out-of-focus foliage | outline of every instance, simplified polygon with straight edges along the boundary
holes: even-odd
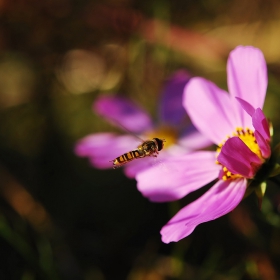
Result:
[[[255,279],[280,279],[280,180],[269,183],[262,209],[258,209],[256,198],[252,196],[247,198],[230,214],[212,222],[200,225],[191,236],[175,244],[164,245],[160,240],[159,230],[181,205],[174,204],[152,204],[137,192],[134,181],[124,177],[121,170],[100,171],[92,168],[85,159],[77,158],[73,152],[73,146],[78,139],[90,133],[116,130],[93,113],[90,107],[97,96],[106,94],[127,96],[154,114],[159,92],[165,79],[175,70],[185,68],[194,75],[205,76],[226,89],[225,64],[229,51],[239,44],[254,45],[262,50],[268,63],[269,85],[264,111],[273,123],[275,132],[274,143],[280,142],[280,47],[280,3],[276,0],[218,0],[214,1],[166,0],[148,1],[144,0],[100,1],[49,0],[45,1],[25,0],[1,0],[0,5],[0,251],[0,279],[78,279],[95,280],[114,279],[143,280],[182,279],[216,279],[220,280]],[[196,192],[179,203],[183,205],[194,199]]]

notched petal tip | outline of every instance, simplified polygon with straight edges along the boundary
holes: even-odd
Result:
[[[262,108],[264,102],[268,80],[267,75],[267,68],[265,59],[263,54],[261,50],[257,48],[250,46],[237,46],[234,50],[230,52],[227,66],[229,87],[230,93],[243,99],[250,102],[253,106],[255,108],[259,107]]]
[[[227,74],[228,86],[229,92],[232,97],[237,97],[242,99],[251,104],[252,108],[263,108],[263,106],[266,94],[267,84],[268,84],[266,63],[262,52],[258,49],[250,46],[239,46],[230,53],[229,58],[227,64]],[[242,121],[242,125],[246,127],[250,127],[251,123],[250,117],[245,113],[243,109],[235,105],[237,114],[241,117]]]
[[[240,202],[244,196],[247,184],[247,180],[243,178],[229,181],[219,181],[208,191],[198,199],[180,210],[161,230],[162,240],[165,243],[176,242],[191,234],[197,225],[212,220],[216,219],[226,214],[234,209]]]

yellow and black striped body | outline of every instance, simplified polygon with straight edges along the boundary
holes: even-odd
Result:
[[[113,167],[114,169],[118,167],[120,167],[125,164],[133,160],[138,158],[145,157],[145,156],[141,151],[137,150],[133,150],[120,156],[113,160]]]
[[[133,150],[120,156],[113,160],[112,159],[114,169],[120,167],[129,162],[135,159],[142,158],[148,156],[152,156],[156,157],[158,153],[163,147],[163,143],[166,140],[157,138],[153,138],[153,140],[149,140],[145,141],[140,145],[138,146],[136,150]]]

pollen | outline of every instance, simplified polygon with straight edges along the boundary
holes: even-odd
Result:
[[[256,140],[254,132],[250,129],[248,128],[244,129],[240,127],[237,127],[235,132],[231,135],[234,137],[238,137],[245,143],[247,147],[261,159],[264,160],[262,156],[260,148]],[[224,166],[222,166],[219,177],[225,181],[230,179],[234,179],[242,177],[241,175],[232,173]],[[223,146],[227,140],[228,139],[232,137],[228,136],[227,135],[227,139],[218,145],[216,152],[217,152],[216,156],[217,158]],[[220,165],[222,165],[217,161],[215,162]]]
[[[164,139],[167,141],[163,144],[165,148],[170,146],[176,143],[178,138],[178,134],[177,134],[176,130],[171,127],[167,126],[164,126],[160,127],[155,130],[150,131],[144,135],[148,138],[146,139],[151,139],[155,137],[162,139]]]
[[[253,131],[247,128],[248,129],[237,128],[235,133],[233,135],[238,137],[246,144],[248,148],[260,158],[262,159],[261,151],[258,145]]]
[[[221,171],[220,178],[221,176],[222,180],[227,181],[225,180],[234,179],[241,178],[242,176],[238,174],[234,174],[229,171],[224,165]],[[218,164],[220,164],[219,162]]]

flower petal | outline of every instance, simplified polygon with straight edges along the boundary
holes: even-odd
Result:
[[[236,97],[237,100],[245,111],[252,117],[252,122],[253,126],[255,129],[255,136],[263,157],[265,158],[269,158],[271,154],[270,141],[271,135],[270,137],[269,125],[267,120],[264,114],[260,108],[254,109],[253,106],[246,101],[240,98]]]
[[[168,158],[168,153],[167,153],[164,151],[160,151],[159,155],[156,157],[147,157],[136,160],[133,161],[125,166],[124,171],[125,175],[130,178],[135,178],[136,175],[146,169],[151,168],[159,164],[162,164],[162,161]]]
[[[257,169],[262,163],[259,157],[249,149],[247,145],[238,137],[232,137],[226,141],[221,150],[218,156],[217,160],[231,172],[234,174],[238,174],[243,176],[247,178],[252,178],[255,174]]]
[[[77,142],[75,148],[75,152],[77,156],[84,157],[89,157],[91,164],[95,167],[102,169],[112,168],[112,163],[111,161],[122,154],[135,149],[140,143],[135,137],[126,135],[122,136],[119,136],[112,133],[98,133],[94,134],[91,134]]]
[[[186,134],[178,139],[178,144],[185,148],[187,152],[188,151],[192,151],[207,147],[210,147],[208,146],[212,145],[212,141],[211,141],[198,131],[191,125],[188,130]]]
[[[258,49],[250,46],[239,46],[230,53],[227,65],[227,70],[228,86],[229,92],[233,98],[238,97],[246,101],[251,104],[255,108],[263,108],[266,92],[268,80],[267,75],[267,68],[265,59],[262,52]],[[236,104],[236,109],[238,113],[242,118],[242,126],[247,127],[251,125],[251,120],[249,116],[237,105],[234,100],[232,104]]]
[[[181,156],[172,157],[169,159],[164,160],[159,164],[137,174],[136,177],[138,190],[146,197],[148,197],[151,201],[160,202],[176,200],[183,197],[189,193],[205,185],[218,177],[220,166],[216,164],[215,152],[203,151]],[[155,178],[159,178],[156,181]]]
[[[172,76],[170,78],[166,83],[161,94],[162,98],[159,110],[159,119],[163,122],[169,125],[176,126],[180,125],[186,118],[186,113],[182,105],[182,101],[183,91],[186,84],[190,78],[190,74],[183,70],[179,70]]]
[[[242,179],[223,181],[219,181],[208,191],[198,199],[180,210],[161,230],[162,240],[164,243],[175,242],[191,234],[197,225],[217,218],[231,211],[239,204],[243,197],[247,186],[247,179]]]
[[[261,150],[262,156],[265,158],[269,158],[271,154],[270,142],[271,138],[269,128],[269,124],[264,114],[260,108],[257,108],[252,116],[252,119],[253,125],[255,129],[255,136],[258,144]]]
[[[240,104],[245,111],[252,117],[253,113],[254,115],[255,109],[251,104],[250,104],[246,101],[240,98],[236,97],[235,97],[236,99]]]
[[[184,92],[183,101],[183,105],[185,108],[193,123],[201,133],[208,137],[212,141],[217,144],[221,143],[225,139],[227,135],[231,135],[235,128],[240,126],[239,119],[235,117],[234,110],[232,110],[232,103],[228,93],[221,89],[211,82],[201,78],[192,78],[186,86]]]
[[[269,142],[265,140],[261,134],[257,131],[255,131],[255,137],[259,147],[260,147],[261,153],[263,157],[267,159],[268,158],[270,157],[271,153],[271,148]]]
[[[140,133],[146,130],[152,129],[152,122],[148,114],[143,110],[134,104],[128,99],[114,96],[108,96],[104,97],[101,97],[95,101],[93,107],[94,111],[111,122],[115,125],[123,129],[136,133]]]
[[[270,141],[270,137],[269,126],[268,122],[264,114],[260,108],[257,108],[255,111],[255,112],[252,117],[253,127],[254,125],[255,130],[259,132],[265,140]]]

